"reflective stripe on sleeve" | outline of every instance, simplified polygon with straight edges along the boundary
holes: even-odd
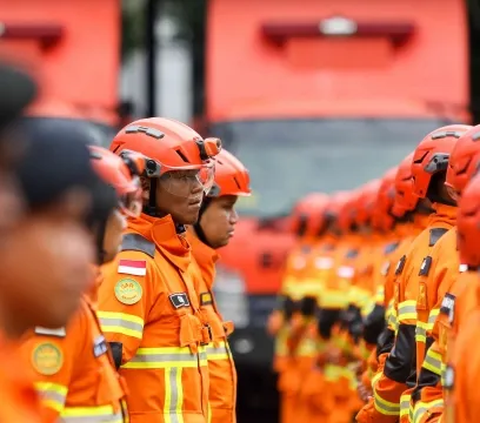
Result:
[[[429,329],[427,330],[432,330],[439,314],[439,309],[432,309],[430,312],[428,321]]]
[[[398,416],[400,411],[400,404],[387,401],[379,396],[374,390],[374,406],[376,410],[380,413],[384,415],[394,416]]]
[[[128,362],[122,365],[121,368],[126,369],[166,369],[174,367],[177,368],[192,368],[200,366],[207,366],[207,355],[204,348],[201,348],[197,354],[192,354],[188,347],[164,347],[162,348],[139,348],[135,356]]]
[[[426,413],[430,410],[435,407],[443,407],[444,403],[443,399],[439,399],[429,402],[424,402],[420,401],[415,404],[414,412],[413,416],[412,423],[421,423],[425,414]]]
[[[59,413],[61,413],[64,408],[68,389],[66,386],[54,383],[48,382],[35,382],[35,388],[41,398],[42,404],[47,407],[52,409]]]
[[[400,418],[407,416],[409,416],[409,421],[411,421],[410,419],[413,414],[413,409],[411,409],[411,405],[410,400],[411,400],[411,396],[408,392],[407,394],[402,394],[400,400]]]
[[[429,324],[421,321],[417,321],[416,324],[415,334],[415,338],[417,343],[424,343],[425,345],[426,341],[427,331],[429,327]]]
[[[408,300],[408,301],[401,302],[398,306],[398,317],[399,321],[401,321],[416,320],[417,318],[416,301],[412,300]]]
[[[230,352],[227,341],[221,341],[218,346],[219,347],[215,347],[212,343],[206,347],[206,352],[208,361],[213,361],[226,360],[230,359]]]
[[[441,354],[437,352],[432,350],[432,348],[429,348],[423,363],[422,367],[441,377],[442,375],[442,358]]]
[[[124,313],[101,311],[96,311],[101,325],[102,331],[106,333],[117,333],[136,338],[141,339],[143,334],[144,321],[137,316]]]
[[[123,423],[123,418],[122,411],[115,412],[111,405],[104,405],[106,406],[88,407],[66,407],[62,413],[59,422],[64,423],[105,423]]]

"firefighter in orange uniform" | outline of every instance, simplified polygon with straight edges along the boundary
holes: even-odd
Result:
[[[271,336],[275,336],[274,370],[278,373],[278,389],[280,393],[280,418],[282,423],[294,422],[298,412],[298,398],[300,386],[300,376],[298,370],[298,361],[296,357],[301,336],[307,326],[298,307],[302,298],[306,287],[305,280],[309,280],[308,275],[309,269],[307,265],[315,238],[312,234],[308,233],[309,221],[315,211],[314,204],[320,195],[321,200],[326,197],[322,194],[310,194],[298,202],[293,209],[291,219],[291,229],[298,239],[298,243],[290,253],[286,263],[282,285],[279,295],[279,307],[270,314],[267,328]]]
[[[15,211],[14,230],[2,232],[2,240],[8,248],[2,250],[0,265],[2,269],[2,320],[2,331],[13,344],[2,344],[2,368],[0,382],[2,393],[2,402],[0,406],[0,420],[7,422],[35,422],[40,420],[38,397],[33,387],[34,375],[29,368],[30,363],[35,363],[46,369],[54,369],[62,359],[61,353],[50,344],[45,344],[24,361],[20,361],[21,353],[18,349],[18,343],[21,337],[36,326],[57,327],[65,324],[77,308],[82,292],[88,287],[92,276],[90,264],[94,257],[93,245],[85,224],[89,212],[94,211],[99,202],[91,195],[99,181],[91,166],[88,149],[82,140],[56,131],[54,124],[47,133],[22,127],[24,137],[29,140],[16,170],[18,182],[24,194],[26,214]]]
[[[458,231],[458,247],[461,261],[467,268],[465,272],[460,274],[459,280],[455,284],[457,288],[455,294],[451,293],[444,299],[441,312],[448,314],[449,322],[458,332],[457,336],[447,338],[448,346],[448,361],[443,380],[445,404],[445,410],[441,421],[447,423],[476,423],[480,414],[480,397],[478,387],[478,380],[480,376],[480,361],[479,350],[475,346],[475,341],[480,335],[480,283],[479,279],[480,259],[479,241],[480,237],[480,176],[476,175],[472,179],[463,192],[459,204],[459,211],[457,219]]]
[[[469,282],[477,275],[468,270],[468,263],[461,262],[457,252],[457,227],[447,233],[435,247],[432,253],[432,276],[428,281],[428,302],[430,310],[430,322],[436,321],[435,325],[428,334],[431,338],[433,343],[428,350],[421,370],[416,388],[411,397],[415,407],[414,414],[414,423],[439,421],[443,412],[444,401],[441,382],[444,377],[445,368],[449,361],[451,352],[458,328],[473,304],[471,300],[475,295]],[[446,185],[454,199],[459,197],[473,174],[477,171],[478,161],[480,157],[480,147],[476,142],[480,134],[480,126],[475,126],[460,137],[452,151],[447,172]]]
[[[209,399],[210,423],[236,423],[236,398],[237,376],[232,354],[228,344],[227,337],[233,330],[233,322],[224,322],[216,305],[213,290],[215,274],[215,264],[219,257],[216,250],[228,244],[230,238],[234,235],[234,231],[238,218],[235,208],[235,204],[239,196],[250,196],[250,180],[248,171],[239,160],[226,150],[222,150],[216,157],[215,164],[215,177],[213,186],[206,195],[201,208],[198,221],[187,231],[187,238],[191,245],[194,259],[201,273],[196,289],[200,300],[200,310],[204,315],[211,329],[213,341],[207,346],[207,357],[210,382]]]
[[[464,125],[451,125],[434,130],[422,140],[415,150],[412,163],[413,191],[426,204],[433,203],[433,210],[426,228],[413,242],[407,252],[399,261],[396,272],[399,278],[397,282],[396,293],[398,327],[393,348],[386,359],[382,375],[373,381],[373,407],[370,401],[357,418],[357,421],[368,422],[396,422],[400,416],[400,421],[408,421],[410,414],[410,395],[406,389],[414,387],[416,382],[416,344],[417,310],[426,309],[426,290],[422,283],[430,269],[429,255],[436,242],[453,226],[455,218],[455,207],[450,206],[451,200],[443,187],[449,155],[456,141],[469,127]]]
[[[125,394],[124,387],[117,374],[106,340],[102,333],[92,302],[96,297],[96,283],[90,293],[82,296],[79,309],[65,327],[54,329],[36,327],[34,333],[27,339],[22,347],[22,351],[28,360],[32,356],[32,363],[36,376],[35,386],[41,397],[46,409],[46,421],[57,421],[59,417],[66,422],[80,419],[89,420],[100,419],[113,422],[126,421],[127,417],[124,401]],[[97,256],[97,266],[113,260],[119,249],[126,223],[123,214],[139,214],[141,210],[141,191],[138,178],[139,173],[143,167],[137,170],[133,155],[125,156],[125,161],[109,151],[100,147],[90,147],[92,165],[105,184],[99,185],[96,194],[99,200],[96,212],[89,217],[88,222],[96,242]],[[47,367],[42,357],[48,353],[56,359]],[[138,174],[132,178],[132,171]]]
[[[104,279],[99,289],[98,306],[102,329],[111,346],[115,363],[127,383],[129,392],[127,402],[132,423],[164,422],[205,423],[208,419],[208,370],[205,346],[211,342],[211,332],[200,309],[200,301],[195,290],[197,273],[192,262],[191,248],[185,237],[185,226],[197,221],[205,189],[209,189],[213,180],[213,158],[221,149],[221,141],[215,138],[202,139],[195,131],[183,123],[163,118],[150,118],[136,121],[125,127],[115,136],[110,149],[116,153],[126,150],[133,150],[148,157],[142,183],[144,206],[141,217],[129,218],[120,253],[113,262],[103,267]]]

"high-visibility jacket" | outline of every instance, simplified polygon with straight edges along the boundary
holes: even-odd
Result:
[[[88,297],[84,294],[78,310],[66,326],[55,330],[38,327],[26,338],[21,348],[26,359],[30,359],[35,375],[35,386],[45,408],[45,418],[47,422],[57,422],[60,418],[61,422],[96,421],[117,423],[126,422],[128,417],[125,405],[125,385],[117,373],[108,344],[100,328],[100,324]]]
[[[210,383],[209,388],[209,423],[236,423],[236,399],[237,375],[233,358],[227,339],[228,335],[233,331],[233,322],[224,322],[217,307],[213,291],[213,287],[215,272],[215,264],[219,257],[215,250],[200,241],[190,230],[186,236],[191,245],[195,264],[197,265],[201,274],[197,281],[196,288],[200,301],[200,309],[209,325],[212,335],[212,342],[206,348]]]
[[[434,325],[439,315],[443,298],[458,278],[460,265],[458,253],[456,248],[457,242],[457,233],[456,228],[451,228],[439,241],[432,250],[431,256],[426,257],[429,261],[425,273],[426,281],[422,280],[421,283],[425,283],[424,296],[417,301],[417,330],[416,334],[417,348],[417,364],[418,378],[417,385],[412,394],[412,404],[414,408],[413,421],[424,421],[428,416],[439,415],[443,406],[442,393],[440,379],[442,372],[442,361],[439,355],[438,347],[435,343]],[[425,352],[425,346],[429,348]]]
[[[122,250],[113,262],[104,267],[104,280],[99,290],[98,313],[105,335],[110,344],[120,372],[127,382],[129,393],[127,400],[131,422],[136,423],[172,423],[180,421],[187,423],[206,423],[208,418],[208,366],[205,347],[211,341],[210,332],[200,312],[200,304],[195,288],[195,279],[198,274],[193,267],[190,247],[183,234],[177,234],[177,228],[170,215],[162,218],[154,218],[143,215],[130,221],[122,245]]]
[[[444,411],[444,400],[449,401],[451,396],[450,388],[451,382],[448,375],[452,370],[453,357],[459,332],[468,320],[469,316],[478,306],[476,292],[478,285],[478,273],[473,270],[468,270],[467,266],[460,265],[460,272],[455,280],[454,279],[438,305],[439,313],[432,332],[434,342],[429,349],[419,376],[418,385],[414,394],[416,398],[414,417],[414,422],[432,422],[440,420]]]
[[[408,419],[410,411],[410,397],[402,397],[403,392],[408,389],[407,380],[412,388],[416,381],[415,336],[417,316],[416,305],[419,289],[419,279],[422,275],[425,257],[428,256],[436,242],[452,227],[454,219],[453,207],[435,204],[435,212],[429,218],[426,229],[420,233],[410,246],[408,251],[399,261],[396,267],[397,279],[395,288],[398,320],[398,328],[393,347],[385,362],[383,373],[373,381],[373,407],[369,407],[368,411],[373,421],[381,423],[386,422],[392,423],[397,421],[399,417]]]
[[[480,311],[478,298],[472,297],[476,300],[475,310],[468,314],[465,319],[461,324],[452,354],[452,364],[446,369],[445,378],[445,410],[441,421],[444,423],[477,423],[480,415],[480,391],[478,388],[478,381],[480,378],[480,356],[478,348],[475,348],[476,340],[480,339]],[[475,282],[470,278],[469,282],[476,285],[478,291],[478,276]],[[478,270],[474,273],[478,274]]]
[[[1,333],[0,336],[0,391],[1,395],[0,408],[0,422],[31,423],[46,423],[42,415],[42,409],[39,398],[35,390],[33,382],[34,377],[28,364],[30,360],[27,363],[21,356],[17,344],[7,340]]]

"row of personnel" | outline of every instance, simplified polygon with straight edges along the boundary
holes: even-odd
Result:
[[[36,88],[30,76],[18,69],[0,65],[0,98],[14,96],[15,101],[0,108],[0,231],[0,270],[0,356],[0,421],[6,423],[65,422],[235,423],[236,373],[227,338],[233,329],[232,323],[223,321],[216,305],[212,290],[218,249],[228,243],[238,219],[235,209],[237,197],[250,194],[248,170],[230,153],[223,149],[219,139],[202,137],[185,124],[165,118],[147,118],[130,123],[115,136],[109,150],[92,145],[91,133],[67,121],[42,122],[22,116],[22,110],[35,98]]]
[[[299,202],[293,212],[293,229],[298,236],[298,242],[287,263],[278,307],[269,318],[268,329],[276,338],[275,369],[279,375],[278,387],[281,395],[281,423],[312,422],[347,423],[354,417],[359,423],[387,423],[478,422],[480,414],[480,395],[477,387],[480,376],[480,350],[476,341],[480,333],[480,177],[477,173],[480,162],[480,126],[450,125],[435,130],[424,137],[412,153],[380,179],[372,181],[352,192],[341,192],[328,196],[319,193],[311,194]]]

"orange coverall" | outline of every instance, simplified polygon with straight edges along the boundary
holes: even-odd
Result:
[[[435,213],[430,215],[426,228],[412,243],[406,255],[402,257],[397,265],[396,272],[398,276],[396,291],[396,296],[398,323],[398,328],[393,348],[385,361],[383,372],[380,376],[374,379],[373,388],[373,400],[366,405],[357,418],[358,422],[395,423],[399,418],[408,420],[410,411],[410,396],[403,394],[409,387],[414,387],[416,382],[416,353],[415,338],[417,318],[417,299],[422,289],[419,284],[419,280],[429,269],[428,264],[425,260],[438,240],[452,227],[455,219],[455,208],[439,204],[434,204]]]
[[[104,268],[104,279],[99,291],[98,306],[103,331],[111,346],[116,363],[130,390],[127,400],[131,423],[173,423],[179,421],[186,423],[206,423],[208,418],[208,364],[204,345],[210,342],[209,330],[202,318],[199,301],[195,288],[197,272],[193,268],[190,247],[184,236],[177,234],[176,227],[170,215],[162,218],[153,218],[142,214],[139,218],[131,219],[122,246],[122,250],[114,261]]]
[[[29,423],[46,423],[42,416],[42,411],[41,403],[33,384],[34,376],[30,371],[27,364],[20,356],[17,345],[9,342],[0,334],[0,391],[1,395],[0,408],[0,422]]]
[[[23,343],[21,349],[26,359],[30,361],[35,373],[35,386],[45,408],[45,422],[55,422],[60,419],[64,422],[74,422],[80,419],[93,421],[120,422],[127,421],[127,413],[125,405],[125,385],[118,375],[107,343],[100,328],[100,324],[88,297],[84,294],[78,310],[66,327],[53,330],[38,327]]]
[[[201,273],[197,283],[196,288],[200,301],[200,310],[203,314],[211,329],[213,341],[206,347],[210,382],[209,393],[209,410],[211,423],[236,423],[236,405],[237,375],[231,351],[228,344],[227,337],[233,330],[233,322],[224,322],[222,317],[216,305],[213,293],[213,286],[215,274],[215,264],[219,257],[216,251],[199,240],[190,230],[187,234],[187,239],[192,247],[194,261]]]
[[[419,309],[420,300],[417,305],[417,312],[419,317],[417,327],[417,362],[418,378],[417,385],[412,394],[412,404],[414,408],[413,422],[437,421],[442,411],[443,405],[443,398],[440,380],[445,362],[441,352],[436,321],[443,318],[441,311],[444,297],[450,290],[459,276],[459,257],[456,248],[457,229],[452,227],[439,241],[432,250],[432,267],[427,279],[425,301],[423,309]],[[421,347],[425,347],[425,342],[428,349],[426,353]],[[421,326],[420,316],[424,313]],[[426,318],[427,312],[430,317]]]
[[[446,369],[444,381],[445,395],[445,411],[441,422],[448,423],[478,423],[480,414],[480,392],[478,388],[478,381],[480,377],[480,357],[479,350],[475,347],[475,343],[480,337],[480,307],[478,269],[473,272],[469,272],[468,281],[465,281],[466,292],[460,296],[463,298],[469,298],[474,304],[472,312],[466,314],[461,322],[453,349],[451,363]],[[476,290],[476,295],[472,295],[471,290]],[[453,307],[457,308],[456,300]]]

